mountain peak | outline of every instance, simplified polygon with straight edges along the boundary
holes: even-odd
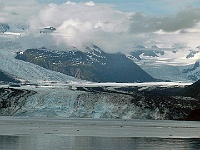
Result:
[[[62,52],[52,51],[37,49],[32,49],[26,50],[23,54],[18,52],[16,58],[22,60],[30,62],[45,68],[49,69],[69,75],[78,78],[91,81],[98,82],[138,82],[153,81],[157,81],[144,71],[136,64],[131,60],[124,55],[125,54],[119,53],[111,54],[103,52],[99,47],[94,45],[90,47],[86,47],[87,52],[79,51],[68,51]]]

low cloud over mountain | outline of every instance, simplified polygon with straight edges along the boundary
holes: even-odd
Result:
[[[41,3],[35,0],[28,0],[24,3],[12,0],[8,2],[0,1],[0,23],[4,23],[15,24],[15,22],[25,24],[29,27],[30,31],[25,34],[25,36],[21,36],[19,41],[23,41],[28,38],[31,41],[35,41],[34,45],[44,46],[55,45],[73,46],[80,48],[89,44],[94,44],[98,45],[109,52],[131,52],[134,45],[143,45],[148,46],[157,45],[160,47],[170,47],[176,43],[180,43],[193,48],[199,45],[199,43],[196,39],[200,33],[200,11],[198,7],[189,6],[184,8],[183,7],[177,12],[166,14],[151,14],[144,12],[139,12],[134,9],[131,11],[121,11],[116,8],[119,8],[107,3],[96,3],[91,1],[87,2],[69,2],[61,3],[61,1],[56,1],[60,3]],[[37,34],[39,30],[50,26],[54,27],[56,30],[49,35]],[[177,1],[173,2],[165,2],[168,6],[172,6],[172,3],[178,3]],[[188,2],[184,1],[185,6]],[[137,3],[130,5],[138,5]],[[161,4],[158,1],[158,6]],[[52,42],[45,42],[49,40]],[[44,44],[37,44],[42,43]]]

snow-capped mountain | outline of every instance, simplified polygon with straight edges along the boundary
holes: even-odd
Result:
[[[59,72],[81,79],[90,81],[101,82],[144,82],[157,81],[153,78],[144,71],[137,65],[131,60],[127,58],[124,54],[120,53],[109,54],[105,52],[98,47],[93,45],[88,47],[81,51],[77,49],[78,50],[60,51],[51,51],[45,48],[35,49],[29,49],[23,52],[18,52],[15,58],[36,64],[45,68]]]
[[[163,85],[159,86],[155,89],[155,84],[149,87],[144,86],[126,85],[111,86],[107,82],[103,86],[87,84],[85,81],[54,71],[49,70],[29,62],[15,59],[16,53],[20,56],[25,56],[27,51],[21,51],[25,49],[19,43],[11,41],[10,39],[1,40],[0,62],[1,64],[0,69],[11,76],[24,81],[26,80],[34,84],[21,84],[20,87],[13,87],[5,88],[6,85],[2,85],[0,89],[1,99],[0,103],[1,105],[0,111],[1,115],[31,116],[56,117],[77,117],[100,118],[118,118],[129,119],[133,118],[152,119],[179,119],[187,117],[193,109],[198,108],[200,102],[195,99],[178,97],[175,93],[173,96],[169,94],[177,91],[177,87],[172,87],[171,90],[167,88],[163,90]],[[108,63],[119,64],[115,60],[128,62],[128,64],[136,66],[133,62],[122,54],[108,54],[104,52],[99,48],[95,46],[85,48],[84,52],[76,50],[66,52],[58,51],[50,51],[44,48],[40,49],[29,49],[30,51],[28,56],[32,56],[36,60],[47,58],[53,63],[58,63],[63,60],[69,59],[73,62],[72,66],[80,63],[80,59],[84,65],[84,63],[93,64],[95,63],[103,66]],[[122,68],[119,70],[124,74]],[[115,61],[108,62],[108,59]],[[165,93],[170,95],[161,95]],[[47,65],[46,61],[42,61]]]
[[[75,82],[79,81],[80,82],[85,82],[80,80],[79,80],[70,76],[68,76],[58,72],[52,71],[31,63],[29,63],[15,59],[16,53],[16,52],[20,51],[24,49],[20,44],[20,43],[12,41],[13,39],[13,37],[8,39],[4,37],[4,34],[3,37],[0,37],[1,40],[0,43],[0,69],[5,75],[21,81],[26,81],[34,83],[49,82],[53,81],[58,82]]]
[[[105,52],[97,46],[93,45],[80,50],[75,47],[66,51],[51,50],[46,48],[27,48],[14,39],[18,37],[1,34],[0,51],[0,73],[1,77],[10,77],[18,80],[23,81],[18,87],[12,85],[1,85],[0,92],[1,96],[0,107],[0,114],[5,115],[55,117],[104,118],[113,118],[130,119],[134,118],[141,119],[184,119],[194,110],[199,109],[199,100],[193,98],[183,97],[177,94],[182,88],[177,87],[163,88],[165,85],[140,86],[130,85],[111,86],[107,82],[102,86],[89,84],[84,80],[110,82],[134,82],[159,81],[154,78],[177,81],[191,81],[199,79],[199,56],[198,47],[194,50],[187,48],[160,48],[155,45],[150,48],[139,46],[133,49],[133,52],[126,55],[119,53],[110,54]],[[140,68],[141,66],[145,71]]]
[[[154,45],[149,48],[142,46],[137,46],[133,48],[132,52],[126,54],[126,58],[122,53],[110,54],[105,52],[97,46],[87,46],[83,49],[79,50],[76,48],[71,48],[64,52],[55,50],[43,49],[32,49],[22,46],[21,43],[15,40],[15,36],[11,37],[3,33],[0,35],[1,40],[0,44],[1,52],[0,50],[1,64],[0,69],[1,71],[18,79],[39,81],[40,80],[48,80],[69,82],[69,79],[74,81],[78,79],[69,77],[72,76],[78,78],[91,81],[132,82],[155,81],[153,78],[157,79],[174,81],[193,82],[200,79],[200,68],[199,66],[200,50],[198,46],[194,49],[186,47],[177,46],[170,48],[159,48],[158,46]],[[15,59],[16,54],[17,52],[17,58],[26,60],[33,63],[29,63]],[[33,55],[25,59],[25,55]],[[85,66],[85,73],[82,70]],[[71,76],[66,76],[62,73],[64,73]],[[61,68],[65,64],[65,69]],[[144,71],[140,70],[139,65]],[[68,60],[70,62],[66,64]],[[67,66],[71,66],[68,69]],[[81,69],[80,75],[80,67]]]
[[[153,78],[157,79],[174,81],[193,82],[200,79],[200,69],[199,65],[200,55],[200,50],[199,46],[193,49],[188,47],[182,46],[180,43],[170,48],[161,48],[156,45],[150,47],[146,47],[142,45],[134,46],[132,52],[126,54],[126,59],[122,53],[112,54],[107,53],[103,50],[96,46],[87,46],[84,48],[79,50],[75,48],[70,49],[64,52],[54,50],[52,51],[47,49],[48,52],[42,53],[41,49],[32,49],[27,46],[26,47],[22,46],[20,42],[15,39],[21,36],[21,34],[26,35],[29,27],[25,24],[21,23],[10,24],[2,23],[0,25],[0,35],[1,41],[0,46],[1,50],[2,64],[7,64],[0,67],[3,72],[23,80],[38,79],[46,80],[54,78],[61,78],[59,77],[53,77],[55,73],[49,70],[53,70],[60,75],[58,76],[63,76],[59,72],[78,78],[91,81],[131,82],[155,81]],[[24,74],[19,73],[23,71],[16,71],[16,70],[13,64],[11,68],[4,66],[8,65],[12,62],[21,67],[21,70],[26,63],[15,59],[16,52],[19,52],[17,58],[32,62],[27,65],[27,71],[25,68]],[[35,58],[21,58],[29,53],[35,54]],[[62,66],[60,62],[70,66],[69,68],[63,70]],[[53,33],[39,33],[39,29],[37,32],[37,36],[51,34]],[[49,72],[49,71],[53,73],[42,73],[43,74],[51,74],[49,78],[48,75],[37,75],[42,72]],[[45,55],[46,62],[41,63],[44,58],[43,55]],[[32,71],[38,68],[44,71]],[[83,72],[84,66],[87,71]],[[140,66],[144,71],[137,67]],[[9,34],[14,36],[10,38]],[[82,66],[81,73],[79,72]],[[66,64],[68,60],[70,63]],[[48,70],[44,70],[45,67]],[[63,79],[59,79],[60,82]],[[62,60],[58,59],[62,58]]]
[[[192,82],[196,81],[200,79],[200,66],[199,68],[200,51],[198,47],[194,49],[193,49],[186,47],[177,47],[177,46],[170,48],[159,48],[158,46],[154,45],[153,47],[147,48],[143,46],[136,46],[132,52],[127,54],[126,56],[135,62],[143,69],[148,73],[155,78],[162,79],[162,80],[181,81]]]
[[[113,54],[106,53],[98,47],[93,45],[94,46],[86,47],[81,51],[74,48],[71,50],[63,52],[54,50],[55,51],[51,51],[46,49],[29,49],[25,51],[29,45],[23,45],[16,39],[26,35],[21,35],[11,36],[4,33],[0,35],[0,50],[0,61],[2,65],[0,66],[0,70],[9,76],[21,81],[25,82],[26,81],[34,83],[51,81],[62,82],[86,82],[79,79],[82,79],[91,81],[104,82],[134,82],[157,81],[149,75],[144,71],[137,65],[123,54],[119,53]],[[31,63],[25,62],[14,57],[22,59],[26,59],[31,58]],[[25,58],[27,54],[33,56],[31,57]]]

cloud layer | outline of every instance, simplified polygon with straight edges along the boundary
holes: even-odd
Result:
[[[55,4],[51,4],[42,9],[36,18],[31,19],[31,27],[36,28],[48,26],[53,26],[57,28],[57,32],[54,36],[57,42],[62,42],[78,47],[91,43],[98,44],[102,47],[111,51],[130,51],[134,45],[151,45],[157,44],[170,46],[176,44],[176,42],[192,46],[199,43],[193,42],[188,38],[199,36],[199,29],[198,24],[200,21],[200,9],[192,7],[186,8],[174,15],[164,16],[152,16],[145,14],[134,12],[121,12],[114,9],[109,5],[101,4],[96,4],[92,1],[85,3],[75,3],[70,1],[60,5]],[[195,29],[195,33],[191,31]]]
[[[174,16],[160,17],[150,17],[140,13],[136,13],[131,19],[132,22],[130,30],[132,32],[137,33],[156,32],[154,31],[162,30],[168,32],[174,32],[178,30],[192,28],[200,21],[200,10],[198,9],[192,8],[188,8],[181,11]]]
[[[115,36],[115,35],[119,36],[123,34],[128,32],[129,25],[130,23],[128,17],[130,17],[130,13],[125,13],[115,10],[111,7],[106,5],[95,4],[95,3],[91,1],[86,3],[81,3],[67,2],[63,4],[59,5],[55,4],[50,4],[41,10],[37,16],[31,19],[30,24],[32,29],[37,29],[42,27],[51,26],[55,27],[57,29],[54,35],[55,39],[58,39],[58,42],[64,42],[71,45],[78,47],[88,43],[100,43],[101,40],[103,44],[104,43],[109,40],[108,37],[110,38],[111,35]],[[110,40],[109,44],[112,44],[112,39],[115,40],[113,36]]]
[[[200,45],[196,39],[200,36],[200,8],[190,7],[183,9],[176,14],[164,15],[149,15],[144,13],[132,12],[124,12],[116,10],[112,5],[95,3],[91,1],[85,3],[81,2],[77,3],[68,1],[62,4],[56,4],[52,3],[47,5],[42,5],[34,0],[28,0],[25,2],[17,2],[14,0],[7,2],[0,0],[0,22],[13,22],[17,20],[16,18],[25,18],[27,24],[30,26],[31,34],[25,36],[20,38],[21,42],[25,38],[41,44],[47,45],[49,39],[51,44],[74,46],[80,48],[85,45],[91,44],[95,44],[110,52],[124,52],[131,51],[135,45],[142,45],[151,47],[153,45],[164,46],[170,47],[175,44],[180,43],[192,47]],[[48,26],[52,26],[56,28],[56,31],[49,35],[38,34],[39,30]]]

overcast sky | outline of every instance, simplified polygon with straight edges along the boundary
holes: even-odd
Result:
[[[72,46],[80,47],[87,44],[95,44],[111,52],[122,51],[130,51],[136,45],[142,45],[147,46],[157,45],[160,47],[170,47],[176,44],[181,44],[193,48],[200,45],[200,40],[198,39],[200,36],[200,0],[95,0],[91,1],[83,0],[79,1],[79,0],[68,1],[62,0],[14,0],[4,1],[6,0],[0,0],[0,22],[6,22],[11,23],[24,21],[29,25],[31,30],[36,30],[48,26],[53,26],[57,29],[54,35],[48,35],[47,39],[51,39],[57,44],[66,44]],[[39,40],[42,41],[40,36]]]

